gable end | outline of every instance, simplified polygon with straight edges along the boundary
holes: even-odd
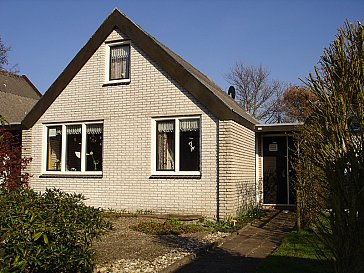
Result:
[[[211,82],[200,72],[194,68],[177,55],[164,46],[151,36],[145,32],[117,9],[115,9],[107,19],[102,24],[86,44],[79,52],[55,81],[44,95],[33,108],[23,121],[23,125],[27,128],[32,127],[75,76],[96,51],[114,29],[117,28],[124,33],[164,70],[199,101],[210,111],[221,120],[233,120],[252,130],[258,122],[235,103],[231,98],[215,85]]]

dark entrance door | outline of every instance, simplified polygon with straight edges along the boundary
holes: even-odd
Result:
[[[287,150],[287,136],[273,136],[271,137],[263,137],[263,188],[264,204],[289,204],[288,196],[289,188],[288,182],[287,157],[288,148]]]

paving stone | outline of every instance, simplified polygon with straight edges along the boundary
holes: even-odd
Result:
[[[285,235],[292,231],[294,226],[295,220],[294,213],[291,212],[287,213],[281,212],[272,212],[264,219],[258,222],[243,228],[237,235],[225,240],[222,245],[190,262],[174,272],[178,273],[253,273],[261,262],[278,247]]]

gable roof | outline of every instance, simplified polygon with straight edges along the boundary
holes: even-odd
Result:
[[[143,30],[117,9],[115,9],[107,18],[84,46],[50,87],[44,95],[26,117],[23,121],[23,125],[27,128],[32,127],[68,84],[91,57],[114,29],[117,28],[126,35],[165,71],[185,89],[191,94],[220,120],[233,120],[253,130],[258,121],[245,111],[229,96],[203,74],[172,51]]]
[[[40,92],[36,88],[25,75],[20,76],[15,74],[4,71],[0,71],[0,114],[5,117],[7,121],[11,124],[20,124],[24,118],[36,103],[41,96]]]

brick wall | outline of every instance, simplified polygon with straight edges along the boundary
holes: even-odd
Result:
[[[208,217],[216,217],[217,209],[217,119],[203,106],[139,49],[135,44],[131,43],[131,84],[103,87],[105,75],[105,43],[99,48],[32,128],[31,148],[33,157],[31,187],[42,192],[45,188],[54,187],[70,192],[83,193],[87,198],[87,203],[94,206],[128,211],[147,210],[162,213],[185,213],[202,214]],[[43,141],[42,136],[45,123],[54,122],[88,121],[104,120],[103,167],[103,178],[49,178],[39,177],[42,173],[42,150]],[[150,179],[151,171],[151,121],[153,117],[178,116],[181,115],[201,115],[201,179]],[[108,40],[120,39],[123,35],[113,30]]]
[[[258,135],[257,137],[256,135],[256,170],[257,188],[256,186],[257,192],[257,203],[262,204],[263,204],[263,163],[262,136]]]
[[[31,152],[32,140],[32,129],[28,129],[30,130],[22,130],[22,156],[24,157],[31,158],[32,156]],[[32,162],[29,162],[25,170],[23,171],[31,174],[32,174],[31,166]]]
[[[239,124],[233,121],[220,121],[219,126],[219,201],[220,205],[219,217],[223,218],[230,215],[234,215],[248,208],[252,205],[256,204],[256,189],[255,164],[256,157],[255,152],[255,133]]]

